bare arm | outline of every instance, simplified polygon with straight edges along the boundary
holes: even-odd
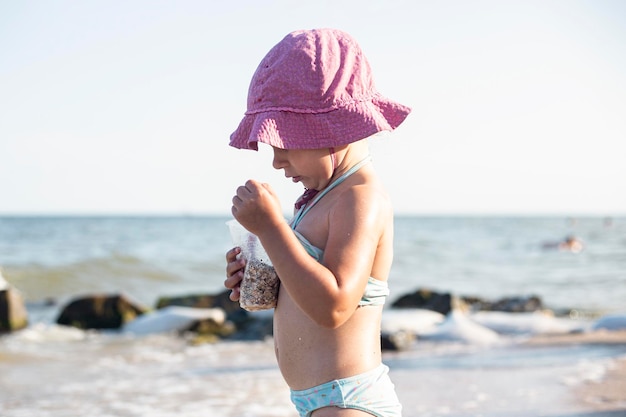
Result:
[[[384,229],[387,207],[384,199],[380,199],[369,187],[363,186],[351,188],[343,193],[327,215],[328,237],[326,241],[324,258],[320,264],[307,253],[283,218],[275,215],[271,189],[256,183],[249,183],[238,197],[241,203],[237,202],[233,213],[240,222],[259,237],[281,279],[281,286],[310,318],[322,326],[334,328],[339,326],[350,318],[357,306],[371,272],[379,241]],[[248,205],[252,200],[256,208],[253,212]]]

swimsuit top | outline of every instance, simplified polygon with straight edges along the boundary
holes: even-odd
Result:
[[[330,184],[323,190],[319,192],[311,202],[299,209],[289,223],[295,234],[298,239],[310,255],[318,261],[321,261],[324,251],[314,246],[300,233],[295,229],[307,212],[328,192],[362,167],[370,161],[371,157],[369,156],[356,164]],[[359,303],[359,306],[384,305],[386,299],[389,294],[388,282],[369,277],[365,291]]]

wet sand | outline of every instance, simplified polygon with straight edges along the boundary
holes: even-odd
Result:
[[[582,406],[591,408],[598,411],[618,410],[622,412],[621,416],[626,416],[626,358],[621,358],[609,366],[604,376],[598,381],[589,381],[576,388],[576,395],[580,400]]]
[[[604,372],[596,377],[581,381],[573,387],[572,392],[582,410],[580,416],[597,417],[621,417],[626,416],[626,355],[614,359],[607,364]],[[529,344],[539,345],[572,344],[611,345],[618,344],[626,346],[626,331],[597,331],[584,333],[553,336],[538,336],[529,341]]]
[[[589,351],[589,359],[562,360],[554,363],[531,360],[527,364],[516,362],[514,356],[510,366],[483,366],[480,361],[475,365],[445,368],[393,369],[391,375],[403,404],[405,417],[443,416],[458,417],[626,417],[626,331],[599,331],[574,334],[537,336],[519,344],[522,350],[516,352],[533,358],[553,349],[566,355],[572,349],[584,349]],[[595,354],[608,349],[620,351],[623,345],[624,351],[616,356],[604,356]]]

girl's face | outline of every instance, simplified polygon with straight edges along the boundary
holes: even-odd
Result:
[[[273,147],[274,156],[272,164],[275,169],[283,169],[287,178],[291,178],[293,182],[301,182],[307,189],[316,189],[321,190],[327,185],[332,175],[333,171],[332,163],[328,149],[287,150]]]

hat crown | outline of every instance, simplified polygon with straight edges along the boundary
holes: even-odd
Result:
[[[292,32],[271,49],[258,66],[252,78],[248,93],[247,110],[244,117],[230,137],[230,145],[242,149],[258,150],[258,141],[282,149],[315,149],[340,146],[364,139],[380,131],[392,131],[405,120],[412,109],[380,95],[375,89],[369,64],[356,40],[346,33],[335,29],[317,29]]]
[[[287,111],[299,113],[322,113],[331,111],[354,102],[368,100],[376,95],[369,63],[355,40],[347,33],[333,29],[317,29],[292,32],[268,52],[259,65],[253,76],[248,93],[247,114],[253,114],[269,111]]]

